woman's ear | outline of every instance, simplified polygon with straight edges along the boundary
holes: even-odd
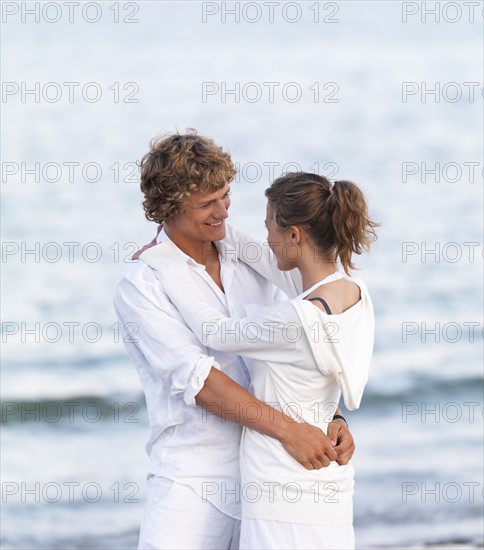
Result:
[[[290,238],[291,242],[296,244],[300,243],[302,236],[300,228],[297,226],[290,226],[289,230],[290,234]]]

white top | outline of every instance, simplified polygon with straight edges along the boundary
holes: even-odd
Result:
[[[318,426],[325,432],[342,393],[346,407],[352,410],[359,406],[368,375],[373,346],[374,326],[372,303],[365,285],[360,281],[352,279],[361,288],[361,300],[342,314],[329,315],[301,296],[272,307],[267,307],[253,295],[251,301],[256,303],[245,307],[246,315],[228,317],[197,292],[193,280],[177,258],[158,267],[152,262],[154,254],[148,250],[141,257],[157,270],[157,275],[174,304],[203,344],[210,348],[238,354],[252,359],[252,391],[256,397],[296,418]],[[329,467],[313,471],[307,470],[285,452],[279,441],[245,428],[241,453],[242,487],[242,512],[245,517],[320,525],[350,525],[352,520],[353,468],[351,464],[340,466],[334,461]],[[262,249],[263,255],[253,267],[273,272],[275,265],[267,250]],[[238,234],[240,254],[247,236]],[[285,273],[281,285],[290,284]],[[176,271],[176,279],[169,275]]]
[[[145,395],[150,425],[150,436],[146,446],[150,458],[149,473],[170,478],[190,486],[200,495],[204,496],[225,513],[234,517],[240,517],[240,503],[232,495],[223,493],[221,487],[232,489],[235,483],[240,481],[239,462],[240,426],[231,422],[224,422],[196,406],[195,397],[202,387],[212,366],[220,369],[246,389],[249,384],[250,360],[244,361],[230,353],[215,350],[201,344],[172,302],[170,292],[157,278],[154,270],[143,261],[128,265],[115,289],[114,303],[127,351],[135,363]],[[224,294],[201,265],[178,249],[162,230],[157,239],[160,243],[142,254],[142,259],[149,255],[153,264],[164,269],[169,280],[176,282],[179,268],[190,278],[190,294],[185,294],[185,299],[201,298],[222,315],[244,315],[244,304],[255,300],[260,304],[271,305],[284,299],[285,295],[253,270],[251,266],[238,260],[234,248],[222,242],[218,243]],[[174,271],[168,268],[170,262],[174,267]],[[206,487],[207,481],[215,485]]]
[[[331,274],[319,281],[303,292],[298,296],[298,299],[304,299],[309,295],[315,290],[324,284],[327,284],[334,281],[344,278],[344,274],[339,271],[337,271]]]

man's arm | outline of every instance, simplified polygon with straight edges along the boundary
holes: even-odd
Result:
[[[298,423],[257,399],[220,370],[218,365],[182,320],[177,311],[165,295],[152,271],[153,281],[144,284],[124,278],[116,288],[114,299],[116,312],[122,324],[130,323],[137,328],[132,341],[126,344],[131,355],[142,354],[149,364],[151,375],[168,389],[171,397],[181,399],[189,406],[202,406],[208,411],[224,419],[233,421],[272,437],[279,439],[288,453],[305,467],[311,469],[326,466],[337,456],[328,437],[320,429],[307,424]],[[254,423],[253,410],[248,404],[260,407],[261,417]],[[240,416],[234,414],[234,410],[241,410]]]
[[[219,370],[212,369],[202,389],[196,396],[196,403],[208,411],[226,420],[230,420],[268,436],[278,439],[289,454],[307,469],[319,469],[327,466],[338,457],[329,437],[324,434],[321,429],[306,423],[298,423],[290,417],[274,409],[256,398]],[[254,406],[258,408],[257,421],[254,421]]]
[[[168,293],[172,302],[197,338],[209,348],[257,359],[273,360],[276,355],[283,356],[289,360],[304,360],[302,349],[293,338],[285,338],[285,331],[288,326],[296,324],[293,317],[298,315],[289,301],[274,308],[263,308],[255,318],[234,319],[227,317],[211,304],[193,288],[193,282],[181,265],[176,280],[161,270],[157,270],[157,276]],[[311,448],[308,456],[294,456],[298,449],[293,439],[300,428],[293,426],[288,427],[287,421],[282,422],[283,417],[278,418],[279,424],[271,425],[264,422],[269,414],[274,414],[272,409],[258,400],[259,410],[266,413],[260,417],[260,425],[249,424],[248,427],[279,439],[294,458],[307,465],[316,459]],[[336,455],[325,452],[326,456],[343,464],[349,461],[354,449],[353,439],[344,422],[330,423],[328,435],[334,442]],[[201,403],[213,408],[213,412],[220,415],[230,404],[225,402],[229,397],[232,387],[221,384],[219,393],[200,392]],[[243,405],[253,403],[255,399],[251,394],[238,393],[232,401],[233,410],[242,410],[251,413],[252,408]],[[187,292],[191,299],[186,300]],[[241,424],[246,425],[243,418]],[[275,314],[281,315],[276,319]]]
[[[123,341],[130,356],[147,370],[154,381],[165,387],[171,398],[183,400],[188,406],[196,407],[195,396],[200,390],[214,363],[218,366],[182,320],[178,312],[163,292],[152,270],[145,266],[139,269],[143,274],[131,273],[119,282],[114,293],[114,305],[120,324],[127,329]]]

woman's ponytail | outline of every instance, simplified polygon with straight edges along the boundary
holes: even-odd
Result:
[[[366,200],[362,192],[357,185],[352,182],[340,179],[333,184],[328,202],[331,204],[335,251],[340,260],[342,266],[347,274],[355,267],[352,261],[352,253],[358,254],[368,251],[373,241],[378,239],[374,229],[380,225],[368,217],[368,208]]]

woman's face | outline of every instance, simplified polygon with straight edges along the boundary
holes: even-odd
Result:
[[[274,222],[274,213],[272,205],[268,202],[266,210],[266,214],[265,225],[268,231],[267,240],[269,246],[275,255],[277,262],[277,266],[280,270],[285,271],[290,270],[296,267],[296,262],[299,258],[301,253],[300,247],[291,240],[291,228],[284,230],[279,229]]]

